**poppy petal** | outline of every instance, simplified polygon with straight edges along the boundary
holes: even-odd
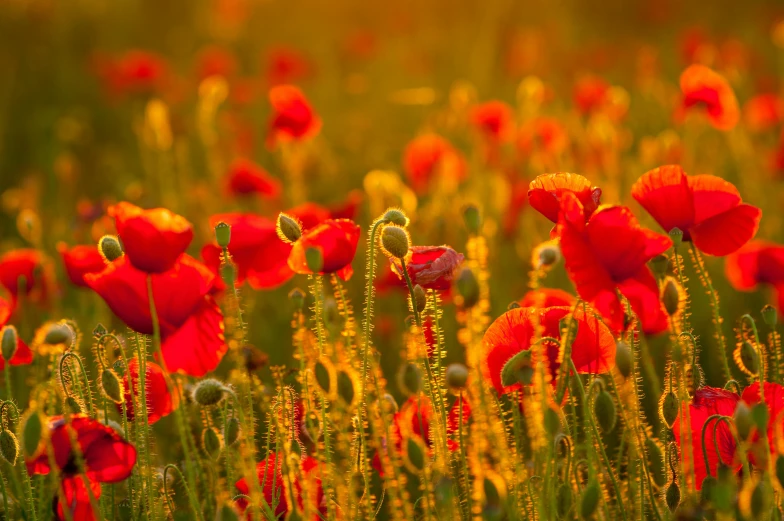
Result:
[[[742,204],[729,210],[714,216],[696,225],[691,232],[693,242],[696,247],[707,254],[717,256],[724,256],[736,251],[753,238],[757,231],[761,217],[761,209],[747,204]]]
[[[223,319],[220,309],[210,296],[202,300],[201,306],[196,312],[192,314],[184,324],[172,334],[165,337],[161,345],[161,349],[167,368],[170,372],[180,372],[193,376],[202,376],[216,368],[227,351],[227,346],[224,339],[223,328]]]
[[[667,165],[652,170],[644,174],[632,187],[632,196],[660,225],[667,232],[677,227],[686,233],[694,221],[694,208],[686,174],[679,165]]]
[[[692,193],[694,208],[694,222],[699,223],[738,206],[741,202],[741,197],[739,192],[733,184],[717,176],[702,174],[688,177],[688,183]]]

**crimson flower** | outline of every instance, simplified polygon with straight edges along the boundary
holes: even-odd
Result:
[[[223,335],[223,317],[212,295],[216,289],[216,276],[206,266],[183,253],[169,272],[150,274],[162,341],[161,348],[166,368],[173,372],[179,371],[194,376],[201,376],[215,369],[227,350]],[[125,255],[116,260],[100,273],[87,275],[85,279],[89,286],[101,296],[113,312],[132,329],[143,334],[153,334],[153,329],[147,287],[148,274],[133,267]]]
[[[272,176],[260,166],[252,161],[242,158],[238,158],[232,163],[226,176],[227,187],[230,194],[234,196],[257,195],[264,198],[275,199],[281,194],[281,182]]]
[[[764,132],[776,128],[784,119],[784,100],[775,94],[760,94],[753,97],[746,102],[743,108],[743,116],[747,127],[754,132]]]
[[[71,437],[73,436],[81,451],[86,475],[90,480],[105,483],[114,483],[125,480],[131,473],[137,457],[136,449],[111,427],[106,425],[83,414],[70,415],[70,426],[62,416],[50,417],[48,427],[47,442],[42,441],[37,455],[26,460],[28,474],[47,474],[51,471],[48,449],[42,445],[51,442],[54,462],[64,477],[75,477],[80,472],[76,462],[76,455],[72,449]]]
[[[147,360],[145,375],[146,398],[148,421],[149,425],[152,425],[175,410],[178,405],[177,395],[172,395],[169,391],[165,373],[161,367],[153,362]],[[138,359],[134,358],[129,362],[123,377],[124,399],[128,421],[134,421],[134,397],[142,392],[139,387],[139,366]],[[122,404],[117,404],[118,411],[122,412]]]
[[[587,114],[601,109],[607,101],[610,88],[610,84],[600,77],[594,76],[584,76],[575,83],[573,91],[573,101],[576,107],[581,114]]]
[[[423,194],[427,192],[435,179],[440,178],[456,185],[466,178],[466,166],[464,157],[444,138],[435,134],[424,134],[412,140],[405,148],[403,156],[403,166],[410,185],[417,194]]]
[[[738,103],[732,88],[724,77],[706,66],[698,64],[693,64],[682,73],[680,79],[680,86],[683,96],[681,106],[676,114],[676,118],[682,119],[686,113],[699,108],[703,110],[714,127],[720,130],[726,131],[732,129],[738,122],[740,115]]]
[[[280,85],[270,89],[269,98],[273,111],[268,138],[268,144],[272,146],[280,142],[291,141],[299,141],[311,138],[318,134],[322,125],[321,119],[315,112],[307,99],[300,89],[291,85]]]
[[[508,386],[504,386],[501,379],[501,373],[507,362],[520,352],[530,350],[537,337],[537,328],[542,327],[541,336],[561,338],[560,322],[572,311],[570,307],[552,307],[547,309],[525,308],[518,308],[508,311],[495,320],[486,331],[483,340],[482,368],[483,374],[501,395],[518,389],[522,386],[518,383]],[[610,330],[598,317],[586,312],[578,305],[572,318],[578,323],[577,332],[571,348],[571,357],[578,372],[582,374],[601,374],[609,371],[615,366],[615,341]],[[543,346],[546,351],[551,376],[555,376],[559,367],[558,358],[559,349],[556,344],[547,342]],[[532,367],[536,364],[537,360],[532,360]]]
[[[734,288],[740,290],[751,290],[761,284],[774,286],[777,292],[779,301],[778,306],[779,311],[784,310],[784,246],[762,241],[751,241],[737,251],[726,257],[725,272],[727,279]]]
[[[266,60],[266,78],[270,85],[278,85],[290,83],[295,83],[306,78],[312,74],[313,67],[308,59],[302,52],[294,48],[281,46],[270,49],[267,53]]]
[[[419,284],[423,289],[444,290],[449,289],[459,266],[464,261],[464,256],[447,246],[412,246],[406,264],[406,269],[413,285]],[[393,270],[400,280],[404,281],[404,275],[398,259],[391,259]]]
[[[692,454],[690,460],[694,463],[695,485],[697,490],[701,490],[703,479],[709,475],[716,476],[720,462],[732,468],[736,471],[742,468],[740,462],[735,458],[736,446],[735,439],[725,421],[721,422],[716,429],[716,437],[714,437],[713,423],[706,429],[704,440],[702,436],[703,428],[709,417],[717,414],[732,417],[740,397],[736,394],[722,389],[707,387],[703,387],[695,391],[689,410],[692,447]],[[683,410],[681,410],[673,426],[672,430],[676,441],[681,448],[682,456],[684,449],[681,420]],[[706,466],[703,450],[703,443],[708,456],[708,466]],[[685,466],[688,462],[684,460],[684,472],[689,474],[691,470]],[[716,452],[714,439],[719,446]]]
[[[63,478],[61,482],[63,494],[62,498],[55,499],[55,517],[57,521],[66,521],[67,519],[83,521],[97,521],[90,500],[90,494],[81,476]],[[96,501],[101,497],[101,484],[97,481],[88,480],[91,491]],[[67,516],[63,508],[64,502],[71,516]]]
[[[548,308],[557,306],[566,307],[572,307],[577,299],[571,294],[561,289],[547,288],[541,288],[534,290],[528,291],[518,303],[522,308],[530,307],[540,309]]]
[[[14,355],[10,360],[11,366],[22,365],[27,365],[33,362],[33,355],[28,345],[17,336],[17,349]],[[13,306],[0,296],[0,338],[2,338],[3,331],[9,322],[13,311]],[[0,371],[4,370],[6,361],[1,355],[0,358]]]
[[[32,301],[43,304],[47,302],[52,288],[46,258],[40,251],[32,249],[17,249],[0,256],[0,284],[6,288],[12,297],[12,302],[15,307],[21,291],[22,296]]]
[[[356,253],[360,234],[360,227],[352,221],[345,219],[329,219],[304,232],[302,236],[294,243],[288,258],[288,265],[294,272],[302,274],[313,274],[307,265],[305,253],[308,249],[315,248],[321,252],[322,260],[322,268],[319,274],[336,273],[342,280],[348,280],[353,273],[352,262]]]
[[[114,217],[118,234],[123,244],[125,253],[133,266],[140,270],[151,273],[161,273],[170,270],[178,259],[185,251],[193,238],[192,225],[184,218],[164,208],[145,210],[125,201],[109,208],[109,215]]]
[[[677,227],[683,232],[683,240],[692,241],[697,248],[709,255],[724,256],[737,250],[753,238],[757,231],[762,210],[748,204],[744,204],[736,187],[723,179],[710,175],[687,176],[679,165],[667,165],[652,170],[643,175],[632,187],[632,195],[667,232]]]
[[[562,210],[557,229],[566,270],[581,298],[593,304],[609,323],[614,332],[623,330],[625,313],[616,294],[617,290],[628,298],[631,307],[641,320],[643,331],[653,334],[663,331],[668,325],[666,313],[659,299],[659,288],[647,262],[668,249],[672,243],[669,237],[642,228],[629,209],[621,206],[600,206],[587,220],[582,206],[576,195],[568,192],[561,203]]]
[[[130,50],[118,58],[100,59],[98,64],[99,68],[98,73],[112,94],[119,95],[139,93],[149,93],[158,89],[165,80],[168,72],[168,66],[163,58],[155,54],[141,50]]]
[[[764,401],[768,409],[769,417],[767,436],[772,456],[777,454],[776,445],[777,437],[776,433],[784,422],[784,386],[776,383],[771,383],[765,382],[764,387]],[[761,401],[759,381],[758,381],[745,388],[740,398],[750,406],[753,406]],[[752,442],[759,440],[759,433],[755,432],[752,437]]]
[[[507,104],[498,100],[486,102],[473,108],[470,115],[471,122],[479,131],[486,138],[494,142],[501,142],[509,139],[514,129],[514,118],[512,108]]]
[[[89,287],[83,277],[90,273],[97,273],[106,268],[106,262],[100,253],[97,247],[92,245],[83,245],[68,247],[65,243],[61,242],[56,246],[62,258],[68,277],[73,284],[80,287]]]
[[[560,210],[561,201],[566,193],[574,193],[582,205],[585,218],[589,218],[599,206],[602,192],[600,188],[591,186],[590,181],[581,175],[569,173],[541,174],[529,184],[528,197],[530,205],[551,221],[557,223]]]

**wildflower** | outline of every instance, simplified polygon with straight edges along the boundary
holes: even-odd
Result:
[[[90,418],[83,414],[70,415],[70,425],[63,416],[50,417],[48,425],[48,443],[52,444],[53,459],[63,477],[76,477],[80,470],[76,464],[76,455],[72,449],[71,436],[73,436],[80,449],[84,464],[84,472],[90,480],[105,483],[114,483],[125,480],[131,473],[137,458],[136,448],[119,435],[113,428]],[[28,474],[48,474],[51,470],[47,449],[41,447],[36,455],[26,461]]]
[[[582,205],[586,221],[595,212],[599,205],[602,192],[600,188],[591,186],[590,182],[582,175],[567,173],[542,174],[529,184],[528,197],[530,205],[551,221],[557,223],[563,197],[567,193],[574,193]]]
[[[410,255],[406,264],[406,269],[413,285],[421,285],[424,289],[445,290],[450,288],[456,274],[457,269],[464,259],[463,255],[446,246],[411,246]],[[403,281],[402,265],[396,260],[392,258],[392,266],[393,270],[400,280]]]
[[[161,334],[161,349],[167,369],[172,372],[179,371],[194,376],[201,376],[216,368],[227,349],[223,335],[223,321],[221,312],[214,300],[213,294],[216,290],[217,278],[206,266],[184,253],[169,271],[150,275]],[[143,334],[153,334],[153,328],[147,289],[148,274],[135,268],[128,260],[126,255],[116,260],[100,273],[87,275],[85,279],[89,286],[101,296],[113,312],[132,329]]]
[[[118,58],[111,58],[107,60],[98,59],[98,73],[111,94],[118,95],[151,93],[159,89],[166,80],[168,73],[168,66],[163,58],[155,54],[141,50],[130,50]]]
[[[68,277],[73,284],[80,287],[89,287],[84,279],[85,275],[91,273],[97,273],[103,270],[106,266],[104,259],[96,246],[90,245],[84,245],[69,247],[64,243],[60,242],[57,246],[58,251],[62,258]]]
[[[424,194],[430,189],[436,179],[456,185],[466,178],[466,166],[464,157],[444,138],[435,134],[423,134],[412,140],[405,148],[403,156],[403,166],[408,182],[417,194]]]
[[[715,128],[725,131],[732,129],[738,122],[740,115],[737,99],[730,85],[724,77],[704,65],[695,64],[690,66],[680,75],[680,86],[682,93],[682,102],[676,114],[676,119],[682,119],[688,112],[699,108],[703,109],[709,120]]]
[[[677,228],[683,231],[683,241],[692,241],[697,248],[709,255],[724,256],[737,250],[751,239],[756,233],[762,213],[757,207],[742,203],[738,190],[731,183],[711,175],[688,176],[679,165],[666,165],[645,173],[633,186],[632,195],[667,232]]]
[[[130,203],[122,202],[109,208],[109,215],[114,217],[117,230],[130,263],[137,269],[151,273],[161,273],[172,269],[179,257],[183,254],[193,238],[192,225],[184,218],[164,208],[144,210]]]
[[[557,229],[567,272],[581,298],[593,304],[609,323],[614,331],[624,330],[625,312],[616,294],[616,289],[627,297],[632,310],[640,317],[643,330],[652,334],[666,329],[668,323],[664,308],[659,299],[659,288],[647,262],[670,248],[671,240],[667,237],[642,228],[628,208],[620,206],[601,206],[586,220],[585,213],[576,195],[568,192],[562,203],[562,212]]]
[[[0,256],[0,285],[4,286],[12,297],[12,303],[15,308],[20,295],[32,301],[43,304],[47,302],[51,289],[51,283],[47,269],[45,256],[37,250],[31,249],[17,249]]]
[[[242,158],[238,158],[231,165],[226,175],[226,182],[228,191],[231,195],[236,196],[256,195],[263,198],[272,199],[277,198],[281,192],[281,182],[273,177],[261,167],[252,161]]]
[[[611,87],[604,79],[596,76],[584,76],[577,80],[574,86],[573,93],[573,101],[575,106],[581,114],[585,115],[598,110],[602,108],[607,101],[609,92]]]
[[[739,460],[735,457],[736,447],[735,439],[726,423],[722,421],[716,428],[716,435],[714,439],[713,423],[706,430],[704,439],[702,435],[703,428],[709,417],[716,414],[727,416],[732,416],[740,399],[738,395],[722,389],[706,387],[695,390],[694,396],[689,407],[692,450],[691,458],[684,460],[684,471],[688,476],[691,470],[685,467],[689,461],[693,462],[697,490],[701,489],[703,480],[709,475],[716,476],[719,464],[723,463],[737,472],[741,466]],[[676,441],[681,448],[681,456],[683,459],[683,427],[681,423],[682,414],[678,414],[672,429]],[[708,467],[703,456],[703,446],[708,456]],[[718,452],[714,449],[718,445]]]
[[[514,128],[514,122],[513,111],[509,105],[500,101],[491,101],[476,106],[472,110],[470,116],[471,122],[485,138],[494,143],[499,143],[510,139]]]
[[[517,148],[521,155],[526,158],[534,156],[541,157],[552,161],[568,150],[570,143],[568,131],[558,119],[549,117],[537,117],[522,125],[518,132],[516,142]]]
[[[62,490],[64,495],[62,499],[59,498],[54,501],[56,521],[64,521],[68,519],[84,521],[95,521],[96,519],[90,500],[90,494],[81,476],[67,477],[61,480]],[[101,495],[101,486],[100,482],[88,479],[90,489],[95,500],[99,499]],[[67,506],[70,516],[66,515],[63,506],[63,502]]]
[[[168,415],[178,407],[178,399],[176,394],[172,395],[169,391],[165,373],[159,365],[147,360],[145,374],[147,418],[149,425],[153,425],[162,418]],[[124,400],[128,421],[134,421],[134,397],[141,394],[138,386],[139,378],[139,366],[138,359],[134,358],[128,362],[123,378]],[[122,411],[122,404],[117,404],[118,411]]]
[[[520,388],[519,383],[508,386],[502,384],[501,373],[506,363],[520,352],[530,350],[537,337],[537,327],[542,326],[541,336],[561,338],[561,320],[568,316],[571,311],[570,307],[551,307],[546,309],[526,308],[518,308],[508,311],[495,320],[485,333],[483,341],[482,369],[484,376],[488,378],[500,395]],[[582,374],[599,374],[609,372],[614,365],[616,344],[611,332],[607,326],[596,317],[586,314],[579,305],[572,318],[577,322],[577,333],[571,346],[572,360],[578,372]],[[543,346],[548,361],[550,374],[554,377],[559,367],[558,358],[559,348],[556,344],[547,342]],[[532,361],[533,365],[539,361]]]
[[[313,273],[307,262],[306,253],[309,249],[319,251],[323,260],[319,274],[335,273],[344,280],[348,280],[354,272],[351,264],[355,255],[359,239],[360,229],[353,221],[342,219],[329,219],[306,231],[293,245],[288,258],[288,265],[295,273],[308,274]]]
[[[750,242],[735,252],[726,257],[725,272],[727,279],[734,288],[740,290],[750,290],[761,284],[766,284],[777,286],[784,284],[784,246],[765,241],[757,240]]]
[[[281,142],[292,141],[299,141],[315,137],[320,131],[323,122],[315,112],[307,99],[300,89],[291,85],[280,85],[270,89],[269,98],[273,111],[268,138],[268,145],[273,146]]]
[[[541,288],[536,290],[532,290],[526,293],[518,302],[521,308],[530,307],[540,309],[548,308],[557,306],[570,307],[574,305],[576,298],[569,293],[561,289],[545,288]]]
[[[747,127],[753,132],[757,132],[762,133],[776,128],[784,119],[784,100],[775,94],[760,94],[748,100],[743,107],[743,116]]]
[[[290,83],[295,83],[305,79],[313,73],[313,66],[304,54],[297,49],[290,47],[280,46],[269,49],[266,54],[265,60],[266,66],[265,71],[265,77],[269,85],[280,85]]]
[[[764,402],[767,407],[769,420],[767,430],[767,438],[770,448],[771,455],[775,455],[779,453],[776,448],[779,436],[775,433],[780,432],[784,417],[784,386],[776,383],[765,382],[763,391],[764,395]],[[754,383],[745,388],[741,396],[741,400],[751,407],[762,401],[760,394],[760,385],[757,380]],[[751,441],[754,442],[761,438],[758,432],[752,436]]]

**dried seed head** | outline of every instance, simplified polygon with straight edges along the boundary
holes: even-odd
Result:
[[[305,249],[305,259],[307,268],[313,273],[321,273],[323,266],[323,254],[320,248],[313,247],[309,247]]]
[[[418,313],[422,313],[425,309],[427,305],[427,297],[424,289],[417,283],[414,287],[413,296],[414,303]]]
[[[450,391],[456,394],[460,394],[466,387],[469,375],[468,369],[465,365],[458,363],[453,363],[446,368],[445,377],[446,384]]]
[[[409,223],[409,219],[401,209],[393,208],[389,208],[385,213],[382,218],[384,222],[396,225],[402,227],[407,227]]]
[[[680,308],[681,301],[680,290],[678,283],[673,278],[669,277],[664,283],[662,291],[661,300],[667,313],[671,316],[677,314]]]
[[[124,401],[124,390],[123,385],[117,374],[115,373],[113,369],[107,367],[103,369],[100,379],[101,387],[104,395],[113,402],[119,404]]]
[[[677,247],[681,245],[683,240],[683,231],[676,227],[669,231],[669,236],[673,243],[674,247]]]
[[[628,344],[621,340],[616,341],[616,353],[615,360],[617,369],[624,378],[628,378],[632,371],[633,357],[631,350]]]
[[[17,331],[14,326],[9,325],[4,327],[0,331],[0,351],[5,362],[9,363],[16,353],[18,348],[18,336]]]
[[[123,248],[118,237],[111,235],[105,235],[98,240],[98,249],[101,255],[107,263],[110,263],[122,256],[124,253]]]
[[[612,431],[616,424],[617,417],[615,405],[608,391],[602,390],[596,397],[594,401],[594,414],[600,426],[604,432],[608,432]]]
[[[300,222],[295,218],[284,213],[280,213],[277,220],[276,230],[280,239],[290,244],[296,242],[302,235],[302,230]]]
[[[474,306],[479,302],[480,294],[480,290],[478,282],[474,273],[470,268],[463,268],[460,273],[456,281],[456,287],[463,300],[462,306],[465,308],[470,308]]]
[[[672,428],[679,412],[680,406],[680,401],[676,395],[670,391],[664,395],[661,402],[660,411],[661,418],[670,429]]]
[[[221,248],[227,248],[230,242],[231,238],[231,226],[224,222],[219,222],[214,229],[215,233],[216,241]]]
[[[777,323],[777,316],[778,314],[776,308],[770,305],[766,305],[762,308],[761,312],[763,320],[768,327],[775,327]]]
[[[221,382],[212,378],[208,378],[197,383],[193,390],[192,395],[194,402],[202,406],[208,407],[216,405],[222,401],[229,389]]]
[[[402,227],[395,225],[389,225],[384,228],[381,235],[381,244],[384,252],[387,256],[401,259],[405,258],[409,251],[410,241],[407,231]]]
[[[20,451],[18,441],[15,435],[9,430],[2,430],[0,433],[0,455],[9,465],[14,466]]]
[[[478,235],[481,229],[482,219],[478,208],[472,204],[464,206],[463,213],[463,219],[468,232],[472,235]]]

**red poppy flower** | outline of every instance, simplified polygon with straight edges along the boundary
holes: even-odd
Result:
[[[85,275],[91,273],[97,273],[103,270],[106,266],[106,262],[100,253],[97,247],[92,245],[86,245],[74,246],[69,248],[65,243],[61,242],[56,246],[62,258],[68,277],[74,285],[82,287],[89,287],[84,279]]]
[[[271,451],[266,458],[257,464],[257,472],[259,483],[265,499],[268,505],[273,505],[274,501],[278,501],[274,514],[278,518],[285,518],[289,510],[289,498],[293,495],[298,504],[300,511],[304,509],[303,486],[307,487],[309,500],[313,509],[324,514],[326,510],[323,504],[323,491],[321,483],[319,465],[318,460],[306,455],[301,458],[301,475],[305,476],[307,483],[301,483],[296,477],[293,482],[294,492],[286,489],[288,481],[283,479],[282,470],[283,462],[276,453]],[[235,486],[240,494],[250,495],[250,488],[246,478],[236,481]],[[247,500],[241,498],[235,501],[243,514],[248,506]],[[314,521],[319,517],[315,516]]]
[[[200,81],[212,76],[221,76],[225,78],[232,78],[236,73],[239,67],[237,60],[233,54],[228,50],[219,46],[209,45],[200,50],[197,58],[196,71],[196,75]]]
[[[335,219],[347,219],[354,220],[356,219],[360,208],[365,199],[363,190],[352,190],[344,200],[331,206],[330,209],[330,218]]]
[[[166,78],[168,68],[164,59],[152,53],[141,50],[130,50],[118,58],[98,59],[98,73],[111,93],[115,95],[123,95],[129,93],[148,93],[153,92],[159,88]]]
[[[568,173],[541,174],[529,184],[528,197],[530,205],[551,221],[557,223],[562,199],[566,193],[574,193],[582,205],[585,218],[589,218],[599,206],[602,192],[600,188],[591,186],[590,181],[581,175]]]
[[[600,77],[592,76],[585,76],[576,81],[573,91],[573,101],[576,107],[581,114],[587,114],[601,108],[606,103],[610,88],[610,84]]]
[[[501,380],[501,373],[506,363],[517,354],[530,348],[536,337],[537,326],[542,328],[541,336],[560,338],[561,334],[560,321],[572,312],[570,307],[553,307],[539,310],[533,308],[518,308],[508,311],[495,320],[486,331],[483,340],[483,359],[482,370],[484,375],[501,395],[521,388],[520,383],[505,387]],[[572,318],[578,322],[577,334],[572,345],[572,359],[578,372],[582,374],[601,374],[610,371],[615,365],[615,342],[612,333],[604,323],[595,316],[585,313],[579,305]],[[558,359],[559,347],[553,343],[545,343],[550,373],[554,377],[559,366]]]
[[[310,202],[307,202],[290,209],[285,212],[286,214],[296,218],[300,223],[302,230],[306,231],[331,218],[336,219],[327,208],[318,204]]]
[[[282,141],[298,141],[317,136],[323,123],[320,118],[315,112],[307,99],[299,88],[291,85],[280,85],[270,89],[269,98],[273,111],[268,139],[268,144],[272,146]]]
[[[253,289],[268,289],[277,287],[289,280],[295,274],[288,265],[288,258],[292,248],[290,244],[281,241],[277,235],[275,222],[252,214],[231,213],[212,216],[209,223],[213,227],[222,221],[231,226],[231,237],[228,248],[237,269],[237,284],[242,284],[245,280]],[[201,253],[206,264],[217,274],[220,263],[221,248],[216,244],[209,244],[204,246]]]
[[[473,108],[470,117],[471,123],[476,127],[483,136],[492,141],[497,142],[507,141],[511,136],[514,126],[514,118],[512,108],[507,104],[500,101],[489,101]]]
[[[301,237],[294,243],[288,259],[288,265],[294,272],[302,274],[312,274],[306,263],[305,252],[310,248],[316,248],[322,253],[322,268],[319,274],[336,273],[342,280],[348,280],[353,273],[352,262],[356,253],[360,234],[360,227],[352,221],[343,219],[329,219],[303,233]]]
[[[529,307],[540,309],[548,308],[557,306],[566,307],[572,307],[576,301],[575,297],[569,293],[561,289],[545,288],[533,290],[526,293],[518,302],[520,306],[524,308]]]
[[[227,350],[224,340],[222,315],[212,296],[215,290],[216,276],[204,265],[184,253],[170,271],[151,275],[153,292],[159,323],[162,343],[161,348],[167,370],[174,372],[178,371],[194,376],[201,376],[215,369]],[[124,256],[115,261],[100,273],[87,275],[85,279],[90,287],[101,296],[113,312],[132,329],[144,334],[152,334],[153,330],[147,287],[148,274],[133,267]]]
[[[777,127],[784,119],[784,101],[775,94],[760,94],[748,100],[743,107],[743,112],[744,120],[748,128],[753,132],[765,132]]]
[[[633,310],[642,320],[643,329],[652,332],[661,331],[662,323],[666,329],[665,311],[658,297],[659,291],[655,278],[647,265],[648,261],[667,250],[672,244],[668,237],[642,228],[628,208],[619,206],[600,206],[587,221],[580,202],[575,194],[568,192],[563,199],[561,215],[557,229],[566,270],[581,297],[594,305],[607,320],[614,331],[621,331],[624,327],[624,311],[616,294],[617,289],[627,297]]]
[[[122,202],[109,208],[108,214],[114,218],[118,234],[122,241],[125,253],[133,266],[143,271],[151,273],[161,273],[171,269],[180,255],[184,253],[193,238],[192,225],[184,218],[164,208],[144,210],[130,203]]]
[[[419,284],[423,288],[443,291],[450,288],[457,269],[464,260],[464,256],[447,246],[412,246],[406,264],[407,271],[413,285]],[[393,269],[400,280],[404,281],[404,275],[398,259],[391,259]]]
[[[688,67],[682,74],[680,78],[680,85],[683,97],[681,106],[676,114],[676,118],[680,119],[689,111],[698,108],[703,109],[712,125],[719,130],[730,130],[737,124],[740,114],[737,100],[731,87],[724,77],[704,65],[695,64]]]
[[[268,50],[266,58],[266,78],[270,85],[276,85],[296,83],[310,76],[313,71],[313,66],[304,54],[300,51],[294,48],[281,46]]]
[[[776,430],[781,428],[784,423],[784,390],[784,386],[776,383],[771,383],[765,382],[764,387],[764,400],[769,412],[769,418],[767,436],[770,449],[772,455],[777,454],[776,445],[777,441]],[[741,396],[742,400],[751,406],[755,405],[761,401],[759,385],[757,381],[745,388]],[[757,441],[760,434],[755,432],[752,438],[752,442]]]
[[[64,478],[61,481],[62,489],[64,496],[63,501],[59,498],[55,499],[55,515],[57,521],[66,521],[67,519],[83,521],[95,521],[98,519],[95,515],[90,500],[90,492],[85,485],[82,476]],[[101,484],[97,481],[88,480],[89,486],[96,501],[101,497]],[[66,507],[71,514],[67,516],[63,508],[63,503],[65,503]]]
[[[564,126],[558,119],[549,117],[538,117],[524,124],[519,130],[516,143],[518,149],[524,157],[529,157],[535,153],[541,154],[548,158],[554,158],[564,153],[568,149],[570,141],[568,132]]]
[[[91,481],[110,483],[116,483],[129,477],[136,462],[137,454],[136,449],[112,428],[83,414],[70,415],[70,426],[62,416],[50,417],[48,427],[48,438],[53,450],[54,462],[64,477],[75,477],[79,472],[71,442],[71,436],[74,436],[82,453],[86,474]],[[47,474],[51,471],[48,450],[42,447],[37,456],[26,461],[28,474]]]
[[[0,284],[6,288],[11,295],[14,308],[19,295],[20,289],[23,289],[23,295],[30,300],[40,303],[46,303],[51,290],[50,286],[45,257],[41,252],[31,249],[17,249],[0,256]]]
[[[693,242],[696,247],[709,255],[724,256],[737,250],[751,239],[756,233],[762,213],[757,207],[742,203],[738,190],[731,183],[711,175],[688,176],[679,165],[666,165],[645,173],[632,187],[632,195],[667,232],[677,227],[682,231],[684,240]]]
[[[33,355],[28,345],[17,336],[17,348],[16,352],[10,361],[11,366],[22,365],[27,365],[33,362]],[[0,296],[0,339],[4,332],[4,328],[8,325],[13,311],[13,306]],[[1,355],[0,358],[0,371],[4,370],[6,361]]]
[[[779,245],[764,241],[751,241],[737,251],[726,257],[725,272],[727,279],[734,288],[740,290],[751,290],[761,283],[776,286],[784,284],[784,246]]]
[[[258,195],[265,198],[277,198],[281,192],[281,182],[272,176],[260,166],[247,159],[241,158],[234,161],[230,167],[227,176],[227,186],[229,193],[235,196],[252,195]]]
[[[146,398],[148,421],[149,425],[153,425],[163,417],[167,416],[177,408],[178,404],[177,394],[173,395],[169,392],[164,371],[160,366],[151,361],[147,361],[145,375]],[[128,364],[123,380],[123,387],[125,391],[124,399],[128,421],[134,421],[134,396],[140,393],[139,384],[139,366],[138,359],[134,358]],[[122,404],[117,404],[118,411],[122,412]]]
[[[703,387],[695,391],[689,410],[691,427],[692,455],[691,459],[694,463],[695,485],[697,490],[701,489],[702,483],[708,472],[715,477],[717,473],[718,467],[720,461],[737,471],[742,467],[739,460],[735,458],[736,446],[734,437],[725,422],[721,422],[716,429],[716,438],[714,438],[713,424],[707,428],[704,441],[702,435],[702,430],[709,417],[716,414],[727,416],[732,416],[740,398],[735,394],[721,389],[709,387]],[[682,437],[681,414],[679,414],[673,426],[672,430],[677,443],[681,446],[681,453],[683,458],[684,445]],[[708,467],[706,467],[703,451],[703,441],[708,455]],[[686,462],[684,459],[684,470],[688,475],[691,471],[685,467]],[[718,454],[715,448],[714,439],[718,442]]]
[[[463,156],[444,138],[435,134],[424,134],[414,139],[405,147],[403,158],[403,165],[409,183],[417,194],[422,194],[427,192],[434,178],[443,177],[455,183],[461,182],[466,176],[466,165]]]

